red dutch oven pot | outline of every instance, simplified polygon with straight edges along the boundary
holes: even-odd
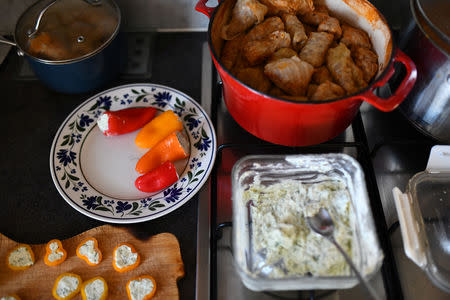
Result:
[[[272,143],[288,146],[304,146],[322,143],[336,137],[348,127],[358,112],[359,108],[363,101],[367,102],[384,112],[393,111],[404,99],[412,88],[416,80],[417,74],[416,67],[412,60],[399,49],[393,47],[391,31],[384,18],[372,4],[365,0],[326,0],[322,1],[334,15],[343,20],[368,32],[379,58],[379,67],[380,71],[373,82],[367,87],[357,93],[340,98],[323,101],[306,101],[300,102],[267,95],[248,86],[241,82],[226,69],[220,61],[220,53],[223,41],[220,37],[220,30],[227,21],[235,1],[231,0],[222,1],[217,7],[209,7],[205,5],[208,0],[200,0],[194,9],[207,15],[210,19],[208,31],[208,41],[213,60],[223,82],[224,101],[231,115],[241,127],[257,137]],[[394,65],[395,61],[401,63],[406,67],[406,74],[399,87],[390,97],[385,99],[377,97],[373,92],[377,87],[385,85],[395,72]]]

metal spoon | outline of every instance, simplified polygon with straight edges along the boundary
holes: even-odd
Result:
[[[330,242],[334,244],[344,257],[347,262],[356,275],[359,280],[364,286],[373,299],[381,299],[375,291],[361,275],[359,271],[358,271],[350,258],[337,242],[334,238],[334,223],[328,211],[324,208],[320,208],[319,212],[312,217],[306,217],[307,223],[312,230],[317,233],[328,239]]]

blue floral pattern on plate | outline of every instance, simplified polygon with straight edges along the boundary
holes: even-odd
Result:
[[[80,212],[95,219],[115,223],[134,223],[147,221],[164,215],[184,204],[195,195],[207,179],[211,171],[215,160],[216,140],[214,129],[208,116],[199,104],[185,94],[171,88],[154,84],[132,84],[114,88],[101,93],[87,100],[72,112],[59,128],[52,145],[50,157],[50,167],[53,180],[62,197],[74,208]],[[91,186],[84,177],[79,164],[81,145],[96,124],[97,118],[106,110],[117,110],[134,106],[151,106],[161,110],[173,110],[183,121],[191,145],[189,161],[178,181],[171,186],[150,197],[130,200],[116,199],[101,193]]]

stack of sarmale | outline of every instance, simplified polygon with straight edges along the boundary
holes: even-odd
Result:
[[[330,14],[327,7],[311,0],[237,0],[233,8],[229,22],[222,28],[221,36],[225,41],[221,54],[221,62],[232,74],[245,84],[268,95],[299,101],[316,100],[328,100],[338,98],[355,93],[366,87],[378,72],[378,59],[367,33],[360,29],[349,25]]]

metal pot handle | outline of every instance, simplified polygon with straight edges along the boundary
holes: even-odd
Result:
[[[2,36],[0,36],[0,43],[7,44],[11,46],[17,47],[16,46],[18,45],[15,42],[5,38]]]
[[[0,36],[0,44],[7,44],[7,45],[16,47],[16,49],[17,55],[22,56],[24,56],[24,52],[19,48],[16,42],[10,40],[5,38],[6,37]]]
[[[397,49],[390,68],[387,73],[382,80],[377,82],[367,91],[361,95],[362,100],[367,102],[374,106],[378,109],[382,111],[388,112],[393,110],[401,103],[411,90],[417,78],[417,70],[415,65],[413,61],[404,53],[399,49]],[[394,65],[395,62],[400,62],[405,66],[406,70],[406,75],[397,89],[392,96],[385,99],[376,96],[373,92],[375,88],[383,86],[388,82],[395,72]]]
[[[216,8],[217,7],[210,7],[205,4],[209,1],[207,0],[199,0],[195,7],[195,10],[204,14],[209,18],[211,18],[212,14]],[[217,1],[220,3],[221,0]]]

